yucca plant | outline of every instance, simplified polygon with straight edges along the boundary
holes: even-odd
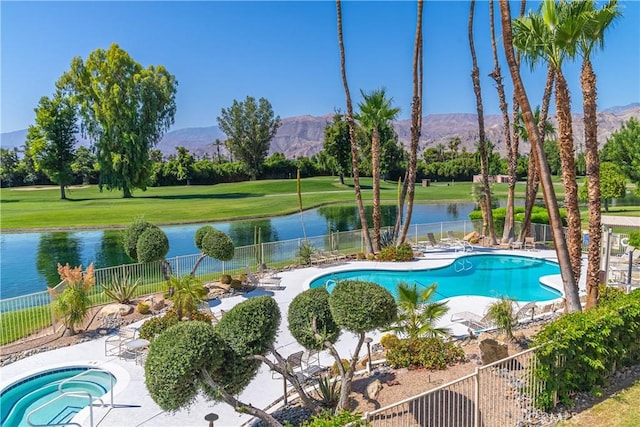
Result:
[[[340,398],[341,387],[339,381],[332,381],[330,376],[323,376],[318,380],[318,384],[314,388],[319,398],[317,399],[321,406],[328,408],[335,408],[338,403]]]
[[[135,292],[140,283],[140,278],[137,279],[132,283],[128,275],[121,277],[114,277],[108,287],[103,287],[104,294],[116,302],[123,304],[129,304],[135,295]]]

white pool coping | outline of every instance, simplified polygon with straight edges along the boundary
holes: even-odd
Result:
[[[20,379],[43,370],[72,365],[83,365],[103,368],[113,373],[118,380],[114,389],[115,408],[94,407],[94,425],[119,427],[138,426],[205,426],[204,415],[213,412],[220,416],[215,426],[239,426],[250,421],[253,417],[235,412],[230,406],[224,403],[209,402],[200,396],[191,408],[171,414],[163,411],[149,396],[144,383],[144,368],[131,361],[126,361],[110,356],[104,356],[104,341],[107,337],[37,354],[3,367],[0,371],[0,390]],[[317,266],[298,269],[281,273],[283,290],[269,290],[259,289],[245,295],[226,298],[217,301],[214,310],[228,310],[249,297],[264,294],[272,295],[278,303],[282,316],[282,322],[276,338],[276,348],[285,356],[303,349],[292,337],[286,325],[288,305],[296,295],[308,288],[310,281],[314,278],[332,271],[342,271],[350,269],[420,269],[440,267],[449,264],[458,257],[470,253],[438,252],[428,252],[423,258],[409,262],[395,263],[368,261],[355,261],[333,266]],[[238,396],[241,401],[265,409],[283,395],[283,379],[273,379],[267,366],[263,364],[249,386]],[[467,310],[482,316],[486,308],[495,299],[486,297],[465,296],[449,298],[449,313],[437,326],[452,328],[453,335],[463,335],[467,333],[466,326],[449,321],[450,314]],[[526,252],[522,250],[481,250],[486,253],[528,256],[556,261],[555,251],[541,250]],[[336,345],[341,356],[348,358],[355,343],[355,336],[349,333],[343,333]],[[542,278],[544,284],[562,292],[562,282],[559,274]],[[85,408],[73,420],[85,426],[89,425],[89,409]],[[326,366],[333,364],[333,359],[324,351],[320,356],[320,363]],[[376,332],[369,334],[376,343],[384,333]],[[584,273],[579,284],[584,291]]]

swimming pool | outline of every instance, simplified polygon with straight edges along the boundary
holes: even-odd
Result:
[[[323,275],[311,280],[310,287],[325,286],[326,280],[358,280],[374,282],[383,286],[395,296],[398,283],[403,282],[420,286],[428,286],[437,282],[436,301],[452,297],[470,295],[492,297],[508,296],[518,301],[546,301],[556,299],[562,296],[560,292],[544,285],[539,281],[542,276],[559,274],[558,264],[546,260],[522,256],[481,254],[459,257],[447,266],[433,269],[411,270],[392,270],[370,269],[342,271]]]
[[[71,366],[68,367],[45,371],[30,376],[8,386],[0,392],[0,426],[28,426],[27,417],[31,411],[59,396],[58,386],[62,382],[84,373],[83,375],[63,384],[62,392],[88,392],[95,398],[101,397],[107,393],[116,380],[112,374],[102,370],[98,371],[86,366]],[[84,408],[89,405],[89,399],[85,397],[65,396],[35,413],[31,418],[31,422],[35,424],[47,424],[68,422]]]

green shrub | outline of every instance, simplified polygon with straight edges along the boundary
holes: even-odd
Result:
[[[164,316],[151,318],[143,323],[139,331],[140,337],[147,340],[152,341],[159,335],[170,327],[176,324],[180,321],[177,314],[174,310],[168,310]]]
[[[516,320],[514,320],[514,305],[515,301],[513,299],[506,297],[502,297],[497,301],[490,304],[485,317],[501,332],[505,334],[508,339],[513,339],[513,328],[516,324]]]
[[[394,334],[392,334],[388,333],[381,337],[380,342],[384,349],[388,350],[395,347],[399,343],[400,339]]]
[[[129,304],[135,295],[135,292],[140,283],[140,279],[138,279],[132,283],[127,275],[123,277],[115,277],[108,286],[103,286],[103,291],[106,296],[119,303],[124,304]]]
[[[149,303],[147,302],[139,302],[136,307],[136,311],[141,314],[145,315],[151,312],[151,307]]]
[[[301,243],[297,254],[300,259],[301,264],[306,265],[311,265],[311,257],[315,252],[315,248],[306,240]]]
[[[232,279],[230,283],[231,288],[238,290],[242,288],[243,286],[243,282],[238,279]]]
[[[640,291],[636,290],[628,294],[613,295],[588,311],[568,314],[544,326],[534,339],[534,344],[541,346],[535,351],[540,364],[534,375],[543,388],[536,403],[539,407],[548,408],[554,405],[556,396],[563,402],[570,402],[570,396],[576,392],[598,392],[607,382],[607,378],[621,366],[638,363],[640,359],[640,345],[637,338],[640,334]]]
[[[366,257],[367,260],[371,261],[375,260],[375,255],[370,253],[371,254],[367,254]]]
[[[353,413],[343,410],[342,410],[337,413],[333,413],[333,411],[326,411],[321,414],[313,416],[310,420],[306,421],[302,424],[302,427],[342,427],[348,425],[352,427],[362,427],[371,425],[362,420],[362,416],[358,413]]]
[[[379,252],[378,258],[382,261],[411,261],[413,258],[413,251],[411,247],[408,243],[404,243],[399,246],[392,245],[386,247]]]
[[[433,338],[418,338],[402,340],[394,347],[388,350],[387,355],[387,362],[394,368],[422,368],[438,370],[446,369],[448,365],[466,360],[464,351],[452,342],[445,342],[442,338],[436,337]]]
[[[234,258],[235,248],[232,240],[228,235],[212,227],[201,239],[201,250],[208,256],[221,261],[228,261]]]
[[[365,253],[361,252],[358,252],[356,255],[356,259],[361,261],[366,259],[366,257]]]
[[[128,227],[122,232],[122,241],[125,253],[132,259],[138,261],[137,249],[137,245],[139,238],[145,230],[152,226],[152,224],[142,219],[138,218]]]
[[[202,241],[205,235],[214,230],[215,230],[214,227],[208,225],[206,226],[200,227],[200,228],[196,230],[194,237],[194,241],[196,248],[197,248],[202,251],[203,250]]]
[[[146,263],[163,259],[169,251],[169,243],[166,234],[158,227],[154,225],[150,225],[139,237],[136,245],[137,261],[142,263]]]
[[[324,341],[335,342],[340,334],[340,329],[336,324],[331,314],[328,301],[329,299],[329,293],[325,287],[309,288],[298,295],[290,302],[288,310],[288,328],[295,340],[307,349],[314,349],[319,350],[323,348]],[[312,329],[314,324],[316,330]]]
[[[344,280],[338,282],[329,296],[329,305],[332,316],[337,325],[346,330],[355,333],[366,332],[385,327],[397,319],[397,306],[394,298],[386,289],[376,283],[361,281]]]
[[[223,284],[230,284],[232,280],[232,279],[231,275],[227,274],[223,274],[220,278],[220,282]]]

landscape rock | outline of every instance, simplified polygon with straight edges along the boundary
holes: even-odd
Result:
[[[105,306],[100,310],[99,315],[104,317],[116,315],[121,316],[125,316],[131,314],[133,311],[133,307],[129,305],[123,304],[110,304]]]
[[[371,400],[376,400],[380,391],[381,391],[383,387],[379,379],[375,379],[369,383],[366,388],[366,397]]]
[[[482,355],[480,355],[483,365],[486,365],[503,359],[508,357],[508,346],[495,340],[496,339],[488,338],[480,341],[479,347]]]

